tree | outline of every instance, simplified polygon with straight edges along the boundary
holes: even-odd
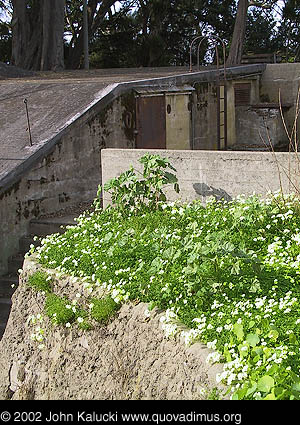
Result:
[[[252,8],[248,14],[246,29],[245,39],[244,44],[244,52],[267,53],[273,53],[279,50],[279,46],[277,36],[277,23],[274,14],[271,10],[266,10],[262,13],[260,9],[256,8]]]
[[[63,42],[64,26],[64,22],[65,0],[12,0],[13,8],[12,31],[13,36],[12,41],[12,64],[25,69],[34,70],[60,70],[64,68],[64,46]]]
[[[11,17],[11,10],[10,5],[8,2],[0,0],[0,61],[7,63],[10,61],[11,51],[11,38],[12,38],[10,25]]]
[[[6,23],[2,23],[0,20],[0,53],[1,51],[0,61],[7,63],[10,61],[11,51],[11,35],[9,27]]]
[[[140,47],[137,40],[140,28],[133,14],[123,6],[122,8],[115,13],[112,13],[106,16],[97,32],[95,34],[90,43],[90,66],[96,68],[112,68],[133,67],[137,67],[141,65]]]
[[[82,16],[80,4],[81,2],[77,0],[67,0],[67,20],[72,36],[67,52],[66,66],[67,68],[76,69],[80,67],[83,53],[83,49],[84,33]],[[93,38],[103,21],[105,16],[110,12],[111,8],[118,0],[89,0],[87,5],[88,15],[88,31],[89,41]]]
[[[300,61],[300,4],[298,0],[285,0],[285,3],[282,9],[282,17],[281,24],[278,30],[277,37],[279,47],[284,56],[285,61]]]
[[[140,7],[137,13],[137,18],[140,22],[140,36],[138,40],[141,44],[141,54],[144,66],[154,66],[175,64],[182,65],[189,63],[189,47],[192,40],[198,36],[205,36],[212,33],[226,39],[228,38],[233,27],[232,10],[233,10],[234,0],[225,0],[221,2],[217,0],[139,0]],[[200,56],[201,60],[203,60],[207,51],[208,46],[206,42],[201,44]]]
[[[227,61],[227,66],[231,66],[238,65],[241,63],[244,42],[246,30],[247,14],[249,6],[254,6],[267,9],[270,9],[276,2],[275,0],[263,1],[264,2],[245,0],[239,0],[238,2],[237,11],[234,28],[230,49],[229,54]]]

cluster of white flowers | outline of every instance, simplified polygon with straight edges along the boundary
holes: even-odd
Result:
[[[77,299],[72,300],[71,304],[66,304],[66,306],[64,306],[68,309],[71,309],[74,314],[75,314],[77,310],[76,305],[77,307],[78,298],[80,298],[80,294],[78,293],[77,292],[76,297]]]
[[[222,357],[221,353],[220,353],[216,351],[213,352],[209,354],[208,355],[206,359],[206,362],[212,364],[216,363],[220,361]]]
[[[249,367],[246,359],[241,358],[237,356],[233,349],[231,353],[237,357],[233,360],[224,364],[222,372],[216,375],[216,383],[225,382],[229,386],[231,386],[233,382],[238,381],[244,381],[248,376],[248,371]],[[237,382],[233,389],[233,390],[239,387],[239,382]]]
[[[185,339],[184,340],[185,345],[189,346],[195,342],[199,337],[201,333],[200,332],[198,329],[189,329],[191,330],[181,332],[181,336]]]
[[[188,346],[199,340],[204,341],[213,352],[208,355],[207,362],[219,362],[224,354],[226,362],[223,372],[217,376],[217,382],[223,382],[236,390],[249,380],[252,372],[265,374],[274,364],[284,365],[289,356],[293,356],[293,341],[299,337],[300,318],[297,310],[299,306],[293,278],[287,277],[291,283],[291,291],[279,295],[280,284],[274,280],[273,289],[266,295],[269,282],[265,286],[260,276],[252,276],[247,285],[247,273],[241,273],[239,281],[234,274],[229,282],[224,282],[220,279],[212,279],[211,288],[212,297],[208,312],[202,313],[201,284],[194,281],[199,263],[198,256],[202,256],[203,238],[218,231],[230,226],[232,222],[242,230],[253,224],[254,233],[249,233],[250,245],[258,248],[256,252],[245,248],[248,257],[257,265],[262,262],[274,271],[281,266],[294,268],[300,274],[300,230],[295,228],[293,208],[286,197],[283,208],[279,208],[282,194],[273,195],[267,200],[238,196],[236,200],[221,204],[212,199],[208,200],[206,211],[198,202],[185,205],[174,202],[159,205],[170,222],[175,219],[186,224],[174,230],[175,223],[160,225],[151,230],[151,236],[146,225],[138,233],[134,223],[129,230],[121,218],[99,224],[96,215],[78,219],[79,224],[68,238],[51,236],[44,239],[42,248],[44,259],[52,247],[66,248],[65,258],[57,266],[58,270],[84,279],[82,294],[109,293],[118,304],[127,300],[132,295],[129,283],[134,282],[134,296],[140,290],[141,299],[160,287],[162,299],[170,306],[160,320],[167,339],[180,335]],[[143,250],[134,265],[116,260],[121,247],[125,251],[134,248],[137,234]],[[230,253],[239,246],[235,239],[228,246],[228,255],[221,256],[217,267],[226,269],[230,263]],[[183,330],[178,317],[187,317],[193,309],[198,312],[193,320],[193,329]],[[175,257],[183,259],[182,271],[177,271],[169,278],[168,273]],[[78,309],[75,300],[67,306],[75,313]],[[257,390],[251,397],[258,399],[266,395]],[[278,321],[283,317],[287,324],[283,331]],[[156,253],[149,262],[147,247]],[[265,260],[261,259],[261,242],[265,242],[264,250]],[[243,294],[236,296],[246,286],[251,296]],[[143,312],[146,319],[150,317],[150,307]],[[206,238],[205,243],[209,250],[210,239]],[[90,277],[85,276],[88,270],[93,270]],[[203,290],[207,283],[203,278]],[[80,316],[78,324],[84,320]],[[87,220],[90,227],[86,230]],[[275,235],[274,230],[281,228]],[[238,258],[239,264],[244,260]],[[215,239],[211,244],[217,244]],[[66,327],[72,326],[67,322]]]
[[[161,316],[160,320],[161,326],[165,333],[166,338],[170,338],[175,337],[177,333],[178,334],[179,330],[178,323],[178,317],[177,315],[171,307],[171,309],[167,309],[164,316]]]
[[[128,300],[129,296],[129,295],[128,291],[127,294],[124,289],[120,288],[116,288],[112,290],[111,295],[114,301],[118,304],[119,304]]]
[[[30,315],[27,320],[27,323],[35,326],[34,330],[35,331],[31,333],[30,338],[33,341],[39,343],[38,347],[39,349],[43,349],[45,345],[41,343],[44,341],[45,335],[45,330],[41,328],[42,327],[38,324],[42,324],[44,320],[43,316],[40,314],[35,315]]]
[[[265,259],[265,263],[273,266],[277,268],[284,266],[288,266],[297,270],[297,272],[300,267],[300,236],[299,229],[296,229],[296,233],[292,234],[288,240],[281,240],[277,235],[274,239],[274,242],[268,245],[268,253]],[[288,234],[287,230],[283,233]]]

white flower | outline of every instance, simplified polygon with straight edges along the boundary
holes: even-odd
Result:
[[[151,314],[148,308],[146,308],[144,312],[145,317],[148,318],[152,315]]]
[[[81,317],[78,317],[77,320],[80,324],[81,323],[85,320]]]
[[[207,344],[206,344],[208,348],[215,350],[216,348],[217,339],[213,340],[215,341],[207,342]]]
[[[68,328],[72,327],[71,326],[71,325],[68,321],[66,324],[67,329]]]
[[[217,362],[221,359],[221,354],[215,351],[216,352],[213,352],[209,354],[208,355],[206,359],[207,364],[208,363],[212,363],[213,364]]]
[[[205,395],[207,391],[205,388],[199,388],[199,393],[201,396],[205,396]]]

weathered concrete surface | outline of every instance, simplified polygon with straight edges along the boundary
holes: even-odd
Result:
[[[134,119],[129,129],[125,118],[134,115],[135,107],[134,89],[154,88],[167,91],[171,88],[182,87],[194,82],[215,81],[217,75],[215,69],[192,73],[185,73],[185,68],[153,68],[148,69],[77,71],[58,73],[41,73],[33,78],[0,81],[0,218],[1,222],[0,235],[0,275],[7,273],[7,259],[18,252],[19,238],[27,234],[30,220],[45,214],[52,213],[94,198],[101,180],[101,148],[135,148]],[[265,66],[252,65],[232,68],[226,71],[228,78],[262,72]],[[33,146],[30,146],[27,128],[27,122],[24,99],[27,98]]]
[[[0,82],[0,189],[5,188],[44,154],[62,137],[64,132],[76,121],[86,115],[96,114],[118,96],[133,88],[146,86],[167,87],[186,84],[192,81],[203,81],[216,79],[216,70],[189,73],[175,67],[176,68],[163,68],[112,70],[107,70],[100,72],[89,72],[83,73],[70,72],[53,74],[41,73],[40,79],[35,77],[21,80],[5,80]],[[228,79],[237,75],[252,73],[261,73],[265,67],[261,65],[251,65],[231,68],[227,70]],[[25,97],[28,102],[28,106],[33,145],[30,146],[27,128],[27,120],[24,102]]]
[[[139,79],[176,74],[180,74],[183,70],[162,70],[160,73],[157,69],[152,72],[149,70],[143,73],[136,70],[118,71],[107,70],[105,74],[101,73],[82,74],[71,73],[55,74],[57,78],[53,78],[53,74],[43,73],[40,78],[31,78],[19,80],[5,80],[0,82],[0,181],[13,169],[34,154],[53,137],[68,127],[86,111],[91,108],[111,91],[119,83]],[[27,119],[24,101],[25,97],[28,102],[28,106],[33,146],[30,146]]]
[[[297,97],[300,86],[300,63],[289,64],[288,62],[283,64],[268,64],[263,74],[261,81],[261,88],[260,93],[265,102],[273,102],[277,103],[280,101],[283,106],[292,104],[292,107],[285,112],[285,120],[288,131],[290,134],[295,121],[297,105]],[[300,125],[300,121],[298,118],[297,126],[299,135]]]
[[[41,267],[29,258],[25,262],[18,289],[13,296],[13,304],[8,324],[0,344],[0,399],[12,398],[13,400],[28,399],[96,399],[100,400],[117,399],[153,399],[158,400],[203,399],[202,389],[209,391],[216,386],[215,374],[222,371],[222,364],[208,365],[205,358],[211,351],[202,344],[197,343],[188,348],[179,340],[167,340],[161,328],[160,318],[164,313],[156,309],[152,311],[150,319],[144,315],[146,304],[125,304],[111,323],[106,326],[95,325],[92,331],[80,331],[77,327],[66,328],[51,325],[46,317],[40,326],[45,332],[45,348],[40,350],[37,343],[29,338],[35,327],[27,322],[29,315],[43,314],[44,296],[36,293],[25,284],[28,276]],[[71,283],[69,276],[55,278],[54,291],[59,295],[65,295],[71,300],[76,298],[76,293],[80,291],[82,300],[85,296],[81,282]]]
[[[288,140],[282,120],[281,114],[279,108],[264,107],[261,104],[260,107],[249,106],[247,107],[240,106],[235,109],[236,131],[240,145],[252,145],[261,146],[269,149],[274,146],[286,143]]]
[[[285,193],[300,191],[300,156],[295,154],[264,152],[196,151],[153,150],[149,153],[157,154],[170,159],[171,163],[177,170],[176,174],[178,178],[181,191],[178,195],[171,189],[166,190],[169,200],[180,199],[184,201],[192,201],[199,198],[204,203],[210,195],[220,199],[229,200],[241,194],[249,195],[254,192],[263,195],[270,191],[274,192],[282,188]],[[141,171],[142,166],[137,160],[148,151],[144,150],[104,149],[102,153],[102,183],[104,184],[110,179],[119,175],[131,166]],[[104,191],[103,200],[104,207],[110,202],[110,195]]]

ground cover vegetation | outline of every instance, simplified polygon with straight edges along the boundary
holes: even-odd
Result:
[[[47,236],[36,251],[38,261],[44,266],[69,275],[77,281],[82,281],[89,294],[89,309],[72,317],[67,317],[60,323],[68,327],[79,318],[87,324],[94,307],[105,319],[122,304],[128,300],[149,303],[144,315],[150,315],[153,308],[157,307],[166,311],[161,320],[167,338],[183,337],[187,346],[200,339],[212,350],[206,362],[224,362],[223,372],[217,375],[217,381],[227,385],[232,399],[300,399],[300,318],[299,314],[300,292],[300,204],[298,198],[277,193],[264,200],[254,195],[248,198],[241,196],[231,201],[210,200],[205,207],[198,200],[191,203],[167,202],[156,197],[156,202],[123,207],[124,199],[119,197],[113,207],[82,214],[77,221],[77,225],[68,227],[65,233]],[[161,184],[170,164],[167,160],[148,156],[143,165],[152,164],[152,175],[161,176]],[[132,186],[124,178],[125,173],[114,181],[116,192]],[[63,309],[79,308],[80,293],[77,300],[64,300]],[[46,306],[49,315],[58,314],[57,309],[51,310],[52,300],[47,299]],[[99,294],[103,290],[110,301],[100,301]],[[187,327],[183,331],[181,323]]]

